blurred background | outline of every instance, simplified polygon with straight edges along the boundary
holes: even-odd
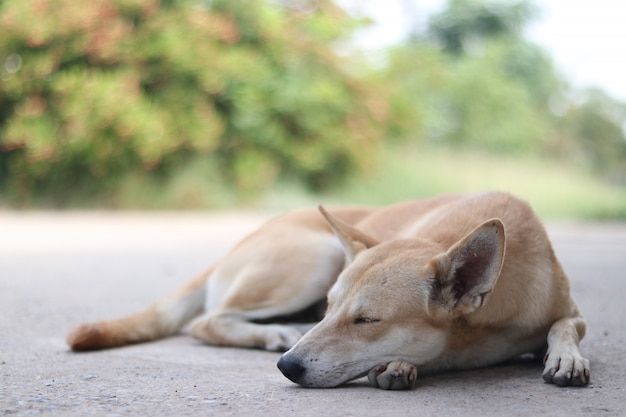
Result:
[[[626,62],[619,44],[622,14],[600,1],[394,0],[72,0],[0,0],[0,209],[100,209],[133,210],[281,209],[319,203],[383,204],[442,193],[496,189],[509,191],[529,200],[543,217],[606,220],[626,219],[626,83],[622,83]]]

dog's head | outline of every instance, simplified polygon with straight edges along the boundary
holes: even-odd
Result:
[[[286,377],[305,387],[334,387],[364,375],[380,363],[401,360],[420,366],[434,360],[446,348],[448,331],[453,319],[472,313],[484,304],[500,273],[505,249],[504,226],[500,220],[492,219],[482,224],[447,249],[435,243],[418,239],[405,239],[379,243],[373,238],[333,217],[322,208],[320,209],[345,249],[348,264],[328,294],[328,309],[323,320],[308,333],[280,359],[278,366]]]

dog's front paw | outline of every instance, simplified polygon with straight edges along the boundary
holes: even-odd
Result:
[[[379,364],[368,373],[368,380],[372,386],[387,390],[405,390],[414,388],[417,377],[417,368],[412,364],[402,361],[394,361],[392,362]]]
[[[577,353],[568,353],[548,352],[544,360],[545,367],[542,376],[546,382],[555,384],[562,387],[567,386],[584,386],[588,384],[590,380],[590,368],[589,361],[581,356]]]

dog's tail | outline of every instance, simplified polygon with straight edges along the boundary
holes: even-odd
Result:
[[[118,319],[98,322],[81,324],[68,334],[66,341],[73,351],[79,351],[96,350],[117,347],[129,344],[150,341],[168,336],[177,332],[192,319],[204,311],[206,282],[216,266],[214,266],[184,286],[164,298],[157,301],[146,309],[135,314]]]

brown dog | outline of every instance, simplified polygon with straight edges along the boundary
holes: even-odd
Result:
[[[546,351],[543,379],[558,385],[586,385],[590,378],[588,361],[581,356],[577,345],[585,332],[585,322],[570,295],[568,280],[555,256],[543,227],[527,204],[503,192],[446,196],[403,203],[384,208],[342,208],[318,212],[312,210],[296,211],[270,221],[239,243],[229,254],[189,284],[140,313],[120,319],[81,325],[68,335],[68,344],[75,350],[101,349],[156,339],[175,333],[192,320],[191,335],[209,344],[282,350],[288,349],[277,365],[290,380],[307,387],[333,387],[367,374],[372,385],[387,389],[406,389],[414,386],[418,370],[428,372],[447,369],[466,369],[498,363],[525,353]],[[301,317],[320,322],[303,336],[310,326],[287,324]],[[328,297],[328,307],[325,316],[320,308]]]

